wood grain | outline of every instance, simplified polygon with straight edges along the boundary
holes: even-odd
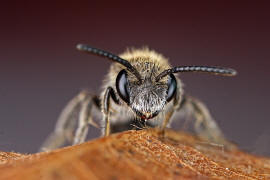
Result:
[[[128,131],[95,140],[78,145],[64,148],[53,151],[28,155],[24,155],[15,153],[0,153],[0,179],[6,179],[11,180],[16,179],[44,179],[48,180],[55,179],[109,179],[113,180],[120,179],[221,179],[270,179],[270,159],[249,154],[236,149],[232,150],[227,150],[220,146],[206,142],[198,138],[184,133],[175,132],[171,130],[166,130],[165,137],[160,137],[158,129],[149,129],[138,131]]]

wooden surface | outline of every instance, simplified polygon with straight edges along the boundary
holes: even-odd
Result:
[[[53,179],[108,179],[112,180],[121,179],[219,179],[270,179],[270,159],[256,156],[237,150],[231,150],[229,151],[218,145],[208,143],[193,136],[183,133],[177,133],[167,129],[165,138],[161,138],[157,130],[153,129],[139,131],[127,131],[119,134],[115,134],[105,138],[98,139],[78,145],[64,148],[49,152],[27,155],[22,155],[15,153],[10,153],[0,152],[0,179],[44,179],[48,180]]]

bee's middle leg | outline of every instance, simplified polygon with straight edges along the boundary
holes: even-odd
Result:
[[[41,146],[40,151],[47,151],[55,149],[60,147],[67,143],[73,143],[73,144],[81,142],[85,139],[85,135],[88,129],[88,124],[92,124],[93,126],[97,126],[97,124],[93,122],[90,113],[93,103],[99,108],[98,97],[93,95],[86,91],[81,91],[79,94],[69,101],[69,102],[63,110],[58,119],[56,124],[55,129],[49,136]],[[76,129],[77,119],[77,115],[75,114],[79,114],[79,126],[76,132],[74,136],[74,130]]]
[[[225,137],[223,133],[214,119],[211,115],[208,109],[204,103],[197,99],[193,97],[185,95],[182,100],[180,107],[178,108],[178,112],[181,113],[192,114],[195,119],[194,128],[196,134],[205,139],[216,144],[223,145],[228,149],[232,148],[231,149],[235,147],[235,145],[228,141]]]
[[[94,105],[98,106],[99,110],[100,109],[99,104],[96,103],[97,99],[98,100],[96,96],[90,96],[90,97],[83,102],[82,101],[81,110],[79,116],[79,118],[78,127],[77,127],[73,141],[73,144],[78,144],[84,142],[86,138],[89,127],[89,124],[95,127],[99,128],[99,125],[97,124],[93,121],[91,113],[93,106]]]

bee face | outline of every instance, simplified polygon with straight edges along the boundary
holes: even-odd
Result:
[[[116,81],[116,88],[119,95],[123,101],[125,101],[136,115],[137,116],[143,119],[150,119],[158,115],[163,109],[167,102],[171,101],[176,92],[177,88],[176,80],[174,75],[170,75],[167,81],[157,82],[150,76],[146,76],[140,83],[132,80],[128,77],[128,73],[124,70],[121,70],[118,75]]]

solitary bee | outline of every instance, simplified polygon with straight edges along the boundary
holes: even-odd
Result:
[[[86,91],[82,91],[67,104],[60,116],[58,120],[54,131],[48,138],[42,146],[41,150],[49,150],[57,148],[67,143],[77,144],[85,141],[89,124],[98,127],[102,127],[102,133],[105,137],[112,133],[137,128],[152,127],[159,126],[163,133],[165,128],[170,126],[170,124],[174,118],[181,114],[191,114],[195,117],[194,129],[197,134],[205,137],[214,142],[221,144],[225,142],[224,136],[204,104],[198,100],[183,93],[182,84],[179,78],[174,75],[175,73],[194,72],[209,73],[217,75],[230,76],[236,75],[236,71],[232,69],[219,67],[197,66],[182,66],[172,67],[164,56],[154,51],[147,48],[128,50],[119,56],[117,56],[109,52],[88,46],[83,44],[78,44],[77,49],[84,52],[107,58],[113,62],[106,77],[105,78],[100,96],[94,95]],[[98,112],[103,114],[103,118],[100,124],[95,123],[92,118]]]

